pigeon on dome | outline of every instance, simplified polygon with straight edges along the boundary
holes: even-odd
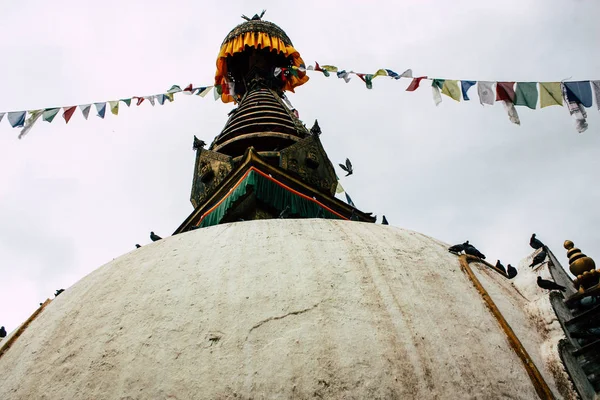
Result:
[[[552,281],[542,279],[540,275],[537,278],[537,285],[541,288],[548,290],[559,290],[563,292],[567,289],[563,286],[559,285]]]
[[[150,235],[150,239],[154,242],[155,242],[162,239],[161,237],[157,235],[152,231],[151,231]]]
[[[496,267],[497,268],[501,270],[506,274],[506,270],[504,266],[503,265],[500,260],[497,260]]]
[[[57,291],[56,289],[54,296],[55,294],[55,298],[56,297],[62,293],[63,291],[64,293],[64,289],[58,289]]]
[[[482,253],[472,245],[467,242],[464,245],[464,250],[466,254],[471,255],[477,257],[481,259],[485,259],[486,258],[484,254]]]
[[[7,333],[4,326],[1,326],[0,329],[0,338],[3,338],[7,336]]]
[[[389,225],[388,221],[385,216],[384,214],[382,218],[382,223],[380,224],[385,225]]]
[[[540,240],[536,238],[536,234],[534,233],[533,233],[530,239],[530,246],[534,249],[539,249],[545,246]]]
[[[518,273],[516,269],[510,264],[508,264],[507,267],[507,275],[509,279],[511,279],[515,277]]]
[[[536,265],[541,264],[545,261],[545,260],[547,256],[547,253],[543,250],[541,251],[533,257],[532,263],[528,266],[532,268]]]
[[[136,244],[135,247],[137,248],[141,248],[141,245],[140,244]]]
[[[469,245],[469,241],[466,241],[465,243],[459,244],[454,245],[448,248],[448,251],[457,255],[465,251],[465,246]]]

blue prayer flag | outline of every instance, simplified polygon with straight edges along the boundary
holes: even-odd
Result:
[[[578,102],[582,104],[588,108],[592,106],[592,92],[591,87],[589,81],[576,81],[574,82],[563,82],[565,86],[568,100]]]
[[[26,112],[27,111],[20,111],[16,112],[9,112],[7,117],[9,122],[13,128],[19,127],[23,127],[25,122]]]
[[[100,118],[104,118],[106,109],[106,103],[104,102],[102,103],[94,103],[97,110],[97,114]]]
[[[470,87],[476,84],[476,81],[461,81],[461,87],[463,98],[465,101],[469,101],[470,100],[467,93]]]
[[[400,75],[397,73],[389,69],[385,69],[388,75],[389,76],[395,79],[400,79]]]

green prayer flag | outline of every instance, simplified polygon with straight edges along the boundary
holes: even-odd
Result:
[[[120,101],[124,102],[129,108],[131,103],[131,98],[127,98],[129,99],[121,99]]]
[[[525,106],[531,109],[536,109],[537,99],[538,101],[538,97],[537,82],[517,82],[516,86],[515,95],[515,105],[520,106]]]
[[[439,88],[437,89],[443,89],[443,84],[444,86],[445,79],[433,79],[432,84],[432,86],[435,86]]]
[[[53,121],[53,120],[60,110],[60,108],[52,108],[48,109],[45,109],[42,114],[43,120],[49,122],[49,123]]]
[[[557,105],[563,106],[563,101],[561,83],[559,82],[540,82],[540,107],[543,108],[548,106]]]

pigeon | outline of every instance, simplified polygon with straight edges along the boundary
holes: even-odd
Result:
[[[135,244],[136,249],[137,248],[141,248],[141,245],[139,244]]]
[[[461,244],[454,245],[449,248],[448,247],[448,251],[452,253],[459,254],[465,250],[465,246],[468,245],[469,245],[467,240],[465,243]]]
[[[339,165],[343,170],[347,172],[348,173],[344,176],[348,176],[353,174],[353,169],[352,164],[348,158],[347,158],[345,162],[345,166],[344,164],[339,164]]]
[[[552,281],[542,279],[540,275],[537,278],[537,283],[539,287],[544,289],[551,290],[559,290],[563,292],[567,289],[563,286],[559,285]]]
[[[507,274],[509,279],[510,279],[514,278],[517,274],[517,269],[511,266],[513,265],[509,264],[507,266]]]
[[[464,250],[466,254],[471,255],[477,257],[481,259],[485,259],[486,258],[484,254],[483,254],[479,251],[473,246],[465,242],[464,246]]]
[[[500,260],[497,260],[496,267],[497,268],[501,270],[506,274],[506,270],[504,266],[502,264]]]
[[[150,235],[151,240],[154,241],[154,242],[162,239],[161,237],[157,235],[153,232],[151,232]]]
[[[197,150],[205,147],[206,145],[206,144],[203,140],[199,139],[195,136],[194,135],[193,150]]]
[[[381,224],[384,225],[389,225],[388,221],[385,216],[386,215],[383,215],[382,222]]]
[[[547,255],[545,251],[543,250],[534,256],[534,257],[529,267],[532,267],[538,264],[540,264],[544,262],[546,258]]]
[[[55,294],[55,298],[56,297],[62,293],[63,291],[64,293],[64,289],[58,289],[57,291],[56,289],[54,296]]]
[[[289,215],[290,210],[289,206],[286,206],[281,212],[279,215],[280,220],[281,219],[284,219],[288,217]]]
[[[4,326],[1,326],[0,329],[0,338],[3,338],[7,336],[7,333]]]
[[[530,246],[534,249],[539,249],[545,246],[540,240],[536,238],[536,234],[534,233],[533,233],[530,239]]]

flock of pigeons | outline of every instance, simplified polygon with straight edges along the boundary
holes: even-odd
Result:
[[[535,233],[533,233],[530,239],[530,246],[536,250],[543,249],[535,255],[529,267],[532,268],[537,265],[545,263],[547,257],[546,246],[537,238]],[[477,257],[483,260],[487,257],[467,241],[463,243],[451,246],[448,251],[456,255],[465,254]],[[567,289],[563,286],[559,285],[552,281],[542,279],[539,275],[537,278],[537,283],[539,287],[548,290],[559,290],[563,292]],[[514,278],[518,273],[516,269],[509,264],[505,268],[501,261],[497,260],[495,267],[500,270],[510,279]]]

